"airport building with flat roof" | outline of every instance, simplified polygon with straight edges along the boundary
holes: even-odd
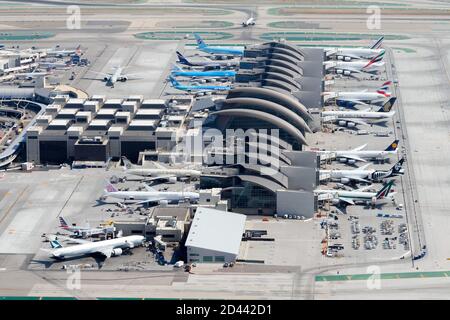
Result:
[[[36,124],[27,130],[26,140],[27,148],[27,161],[33,162],[37,164],[52,163],[60,164],[65,162],[78,161],[105,162],[109,159],[125,156],[135,163],[138,159],[139,152],[146,150],[170,150],[183,135],[181,131],[185,130],[185,119],[191,106],[192,99],[188,98],[161,100],[163,99],[144,99],[139,96],[132,96],[121,99],[107,99],[103,96],[93,96],[89,99],[71,98],[67,96],[57,96],[46,108],[45,112],[37,118]]]
[[[234,262],[239,254],[240,246],[245,229],[246,216],[244,215],[207,208],[198,208],[192,220],[188,236],[185,245],[187,249],[187,263],[196,263],[200,262],[207,263],[227,263]]]

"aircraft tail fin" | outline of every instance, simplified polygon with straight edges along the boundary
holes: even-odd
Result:
[[[130,169],[134,167],[134,166],[129,159],[128,159],[124,156],[123,155],[122,159],[124,166],[123,165],[124,170]]]
[[[403,174],[403,168],[404,158],[401,158],[392,168],[392,174],[394,175],[399,174]]]
[[[112,183],[108,182],[105,188],[105,192],[109,193],[110,192],[118,192],[118,189],[111,184]]]
[[[362,69],[364,69],[368,67],[373,64],[382,60],[385,52],[384,51],[382,52],[370,60]]]
[[[58,240],[54,239],[50,241],[50,244],[53,249],[62,248],[62,246]]]
[[[67,228],[69,225],[68,224],[63,217],[59,217],[60,225],[60,227],[65,228]]]
[[[199,48],[204,48],[208,46],[206,44],[200,36],[199,34],[195,33],[194,32],[194,36],[196,40],[197,44]]]
[[[179,62],[186,65],[193,65],[178,51],[176,51],[176,52],[178,59]]]
[[[370,49],[379,49],[381,46],[384,39],[384,36],[381,36],[380,38],[376,40],[372,46],[371,45]]]
[[[173,87],[174,86],[179,86],[180,84],[176,79],[171,76],[169,76],[169,79]]]
[[[375,197],[377,198],[375,199],[381,199],[386,198],[389,194],[394,182],[395,181],[391,180],[382,187],[377,193]]]
[[[396,140],[392,142],[385,150],[386,151],[396,151],[398,147],[399,140]]]
[[[383,104],[378,110],[378,112],[390,112],[395,103],[397,98],[395,97],[391,97],[388,101]]]
[[[377,90],[378,91],[387,91],[392,84],[392,81],[387,81],[383,83]]]

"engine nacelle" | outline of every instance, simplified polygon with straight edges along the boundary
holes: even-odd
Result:
[[[347,124],[347,122],[343,120],[339,120],[338,123],[339,126],[346,126]]]
[[[338,68],[335,72],[337,73],[335,74],[343,74],[343,70],[339,69]]]
[[[125,82],[129,79],[125,76],[121,78],[120,80],[121,82]]]
[[[337,198],[335,198],[331,200],[331,203],[334,205],[338,205],[340,202],[341,201]]]
[[[356,162],[356,160],[352,159],[348,159],[347,163],[348,162],[350,164],[355,164]]]
[[[108,81],[108,77],[104,77],[103,79],[105,82]]]
[[[158,202],[160,203],[159,204],[162,206],[167,206],[169,202],[168,200],[162,200]]]
[[[177,177],[169,177],[168,180],[169,183],[176,183],[177,181]]]
[[[347,159],[345,158],[338,158],[338,161],[342,163],[346,163],[347,161]]]
[[[342,184],[348,184],[350,181],[350,179],[348,178],[341,178],[340,181]]]
[[[357,125],[353,122],[347,122],[347,127],[349,128],[353,128]]]
[[[112,250],[112,256],[118,256],[122,255],[123,251],[121,248],[116,248]]]
[[[347,76],[351,74],[351,72],[347,70],[345,70],[344,69],[343,74]]]
[[[345,58],[344,56],[344,61],[351,61],[351,58],[347,56]]]
[[[344,60],[344,56],[340,55],[338,55],[337,58],[337,60]]]

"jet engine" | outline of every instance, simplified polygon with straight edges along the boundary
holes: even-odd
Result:
[[[352,164],[351,165],[356,163],[356,160],[352,159],[349,159],[347,160],[348,164]]]
[[[344,69],[343,74],[347,76],[351,74],[351,72],[347,70],[345,70]]]
[[[177,182],[177,178],[175,177],[169,177],[168,180],[169,183],[176,183]]]
[[[160,200],[159,203],[161,206],[167,206],[169,202],[168,200]]]
[[[105,82],[108,81],[108,77],[104,77],[103,79]]]
[[[340,181],[342,184],[348,184],[350,181],[350,179],[348,178],[341,178]]]
[[[125,76],[124,76],[123,77],[122,76],[120,80],[121,82],[125,82],[129,79]]]
[[[338,161],[342,163],[346,163],[347,161],[347,159],[345,158],[338,158]]]
[[[116,248],[112,250],[112,256],[118,256],[122,255],[123,251],[121,248]]]

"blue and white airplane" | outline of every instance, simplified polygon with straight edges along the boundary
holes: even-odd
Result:
[[[222,70],[204,71],[200,71],[188,70],[186,71],[179,67],[175,65],[171,72],[172,77],[173,76],[194,77],[213,77],[224,78],[235,77],[236,73],[235,71],[229,70]]]
[[[233,55],[242,56],[244,52],[244,50],[235,48],[216,46],[208,46],[198,34],[194,33],[195,38],[198,46],[198,49],[204,52],[217,55]]]
[[[178,81],[171,76],[169,76],[169,79],[173,87],[179,90],[190,92],[192,91],[199,92],[206,92],[223,91],[230,90],[232,86],[226,86],[206,85],[188,85],[190,86],[180,84]]]

